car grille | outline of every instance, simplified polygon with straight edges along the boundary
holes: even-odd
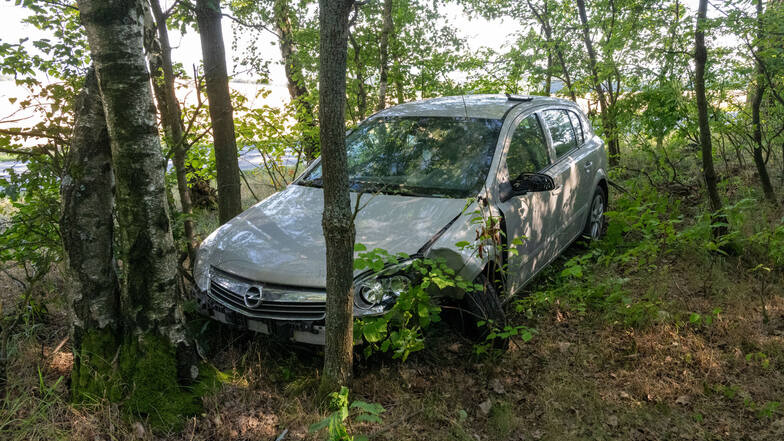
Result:
[[[218,277],[211,277],[209,294],[214,300],[235,311],[253,318],[299,321],[318,321],[324,319],[326,307],[325,301],[313,301],[313,298],[325,297],[322,291],[296,287],[288,287],[251,282],[218,270],[213,270],[213,274],[217,273]],[[263,300],[253,308],[248,307],[245,303],[242,293],[234,290],[241,290],[249,286],[261,286],[263,295],[275,300]],[[286,299],[301,297],[308,299],[305,301],[291,301]]]

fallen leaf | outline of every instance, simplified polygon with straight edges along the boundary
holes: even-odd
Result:
[[[611,415],[607,420],[607,424],[612,427],[616,427],[618,424],[619,423],[618,418],[616,415]]]
[[[491,380],[490,385],[492,390],[497,394],[504,394],[505,390],[503,385],[500,380],[496,378],[496,379]]]
[[[479,408],[481,412],[485,416],[489,414],[490,410],[491,410],[492,404],[490,399],[487,399],[487,400],[479,404]]]
[[[675,403],[681,405],[686,405],[690,404],[690,400],[688,396],[684,395],[680,395],[676,400]]]

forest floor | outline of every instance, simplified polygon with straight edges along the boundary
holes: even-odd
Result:
[[[577,244],[525,289],[527,296],[510,303],[509,321],[537,330],[529,342],[514,338],[507,353],[478,355],[476,346],[444,323],[428,329],[425,349],[403,362],[380,355],[356,363],[350,398],[383,405],[383,424],[355,423],[349,430],[378,440],[784,440],[784,296],[781,273],[759,276],[746,252],[708,254],[688,235],[678,235],[697,222],[693,204],[675,204],[670,196],[648,192],[631,208],[616,195],[612,206],[640,215],[634,222],[620,215],[610,220],[630,227],[608,232],[607,246],[587,248]],[[182,440],[278,440],[325,439],[325,433],[309,434],[307,426],[324,418],[329,412],[313,403],[322,357],[316,348],[290,345],[210,323],[205,341],[209,362],[225,374],[221,385],[203,398],[204,412],[187,420],[180,432],[153,433],[144,421],[128,421],[115,405],[102,402],[76,408],[69,404],[68,378],[72,361],[64,302],[53,295],[43,320],[24,326],[25,332],[16,336],[8,368],[8,401],[0,410],[0,438],[5,440],[62,439],[87,440],[163,439]],[[782,217],[781,210],[751,210],[743,222],[746,229]],[[646,203],[661,214],[655,219],[679,219],[676,233],[644,220]],[[16,283],[4,276],[0,281],[0,295],[11,298],[20,294]],[[60,276],[54,270],[47,279],[49,292],[62,292]],[[566,277],[563,270],[581,265],[580,277]],[[629,246],[623,253],[613,251],[623,242]],[[770,320],[763,324],[762,300]]]

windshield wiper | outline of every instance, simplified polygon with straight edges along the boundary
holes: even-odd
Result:
[[[321,178],[315,178],[313,179],[300,181],[298,184],[299,185],[318,188],[322,188],[323,186],[323,179]]]

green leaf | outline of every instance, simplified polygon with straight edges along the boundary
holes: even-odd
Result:
[[[363,422],[382,423],[382,419],[378,416],[373,414],[361,414],[357,416],[356,421],[359,422]]]
[[[354,251],[357,252],[366,251],[367,249],[367,248],[364,244],[360,243],[355,243],[354,246]]]
[[[350,408],[355,409],[359,409],[367,413],[374,415],[378,415],[385,412],[385,408],[377,403],[368,403],[360,400],[356,400],[351,404]]]
[[[387,319],[383,318],[379,318],[370,320],[362,329],[362,334],[366,341],[370,343],[376,343],[384,339],[387,335]]]

